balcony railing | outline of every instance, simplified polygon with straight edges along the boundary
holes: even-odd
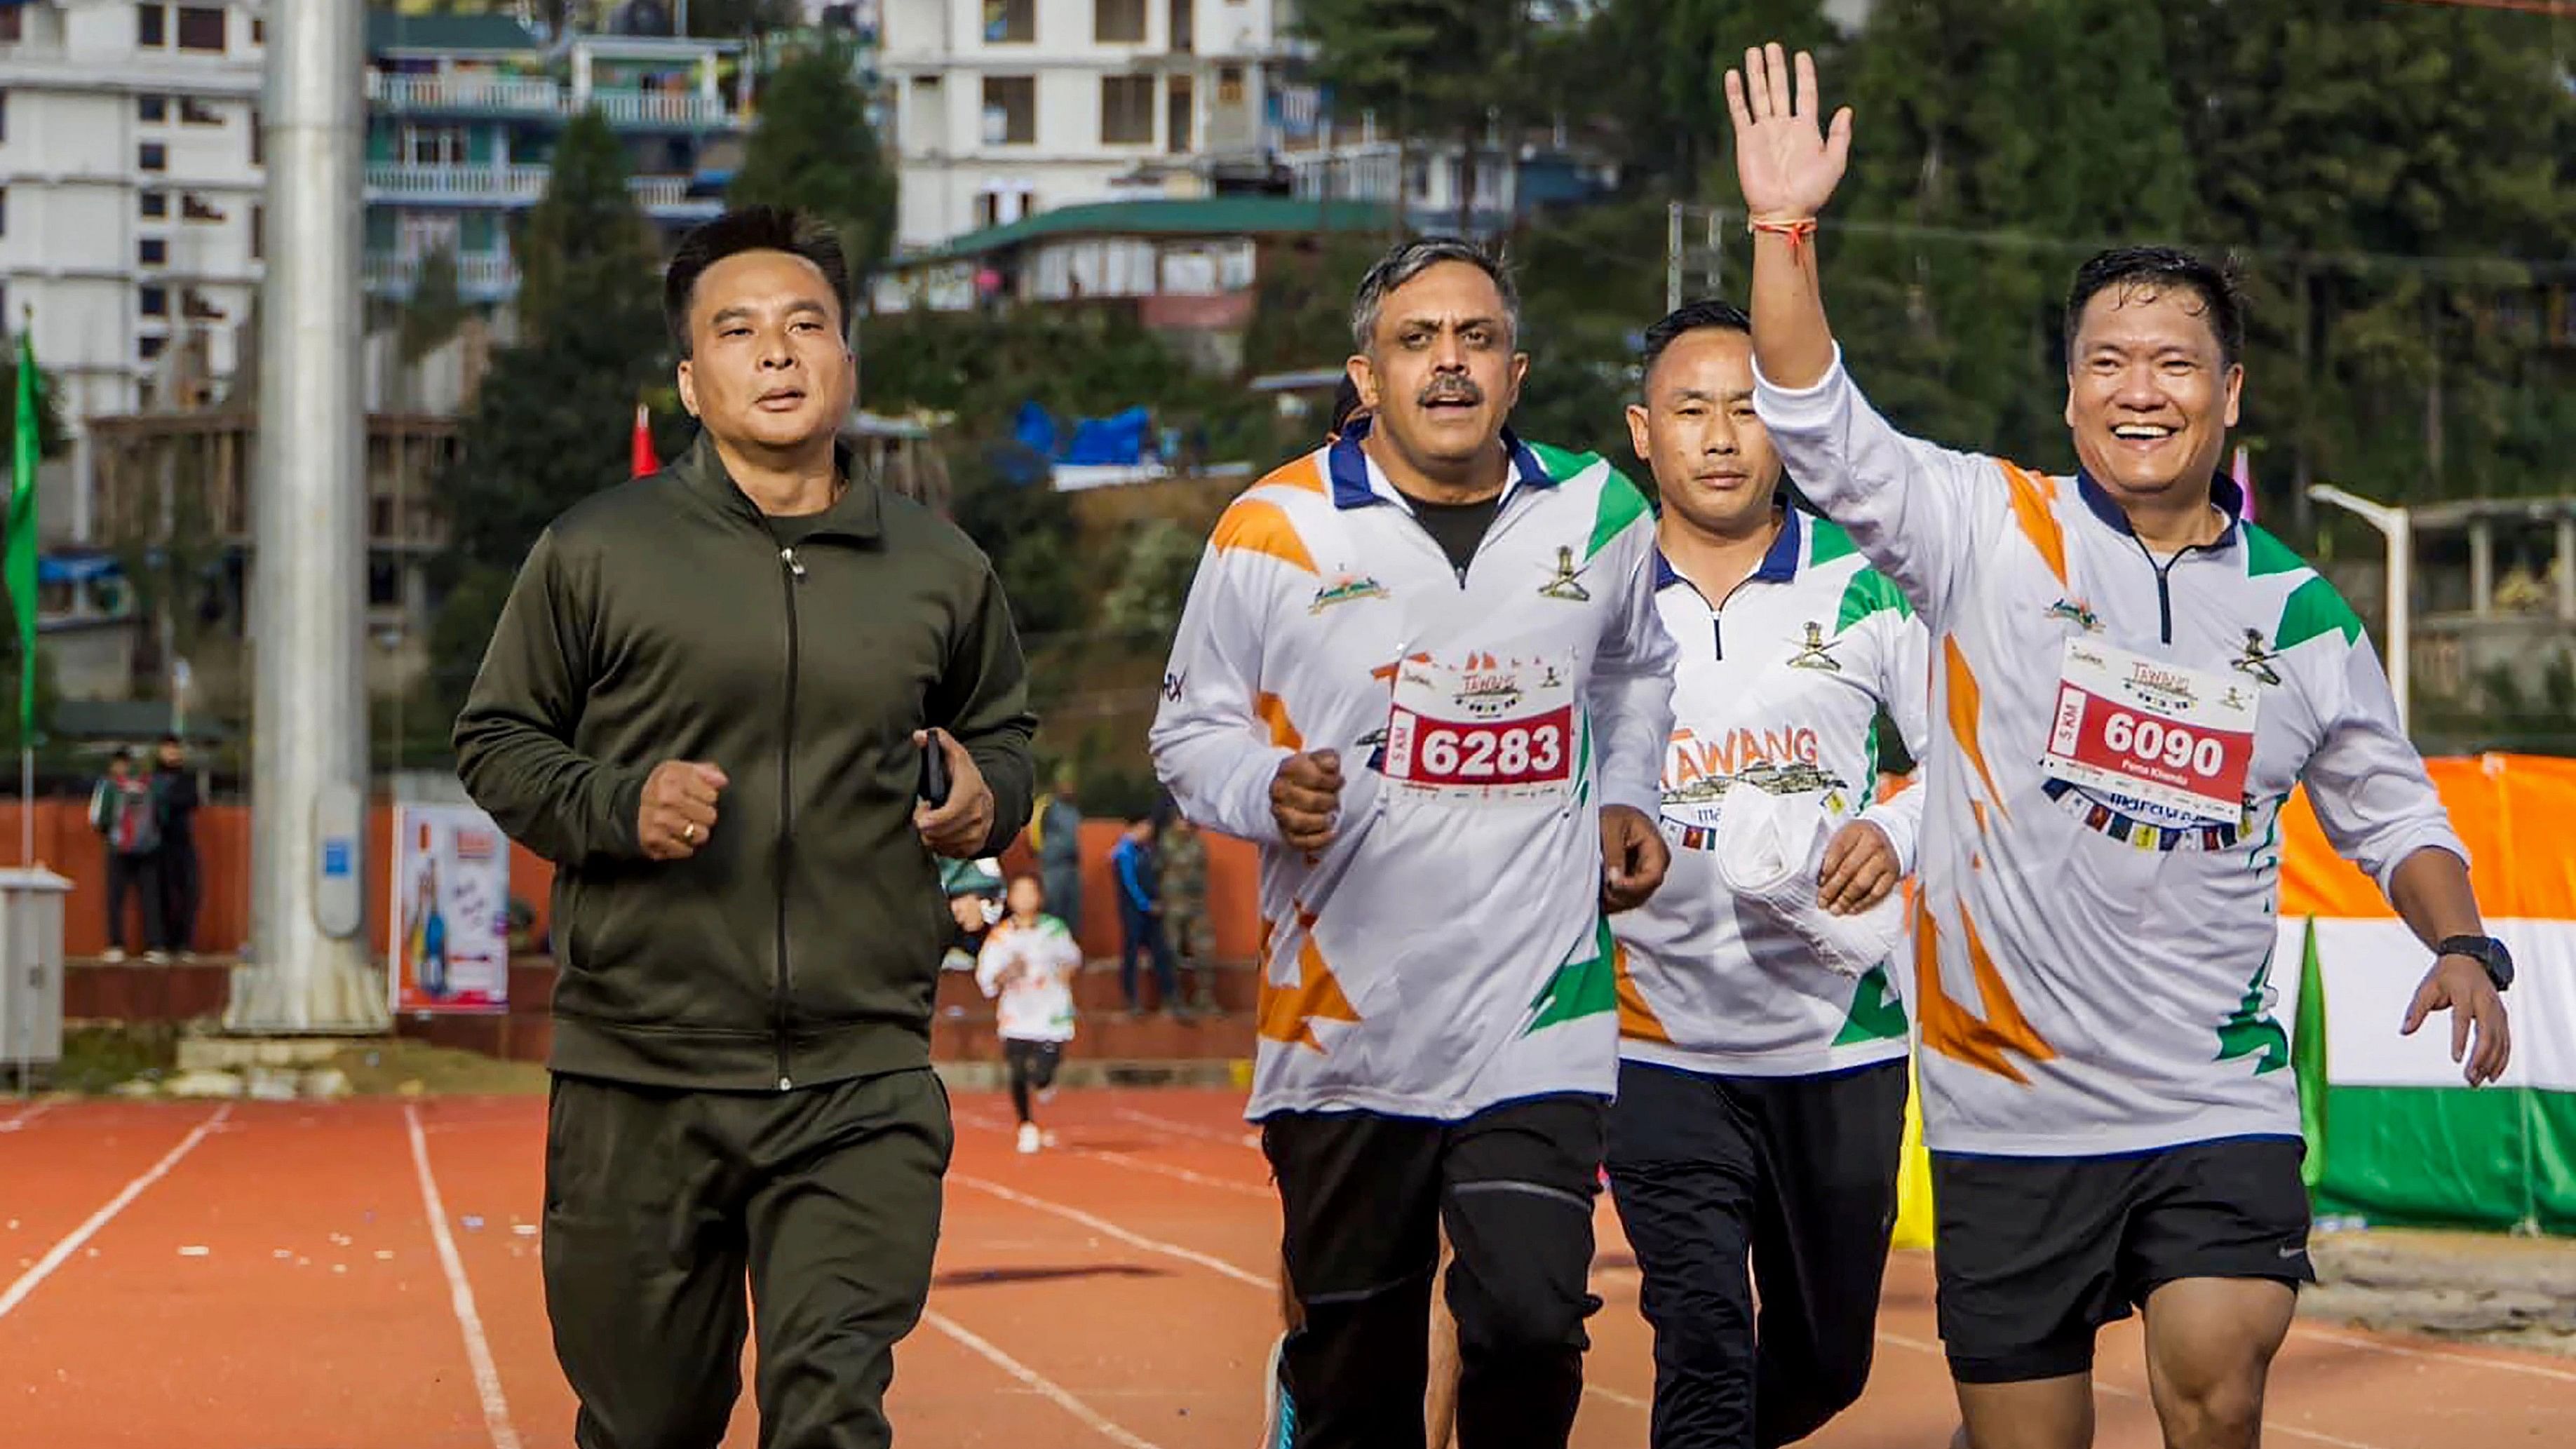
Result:
[[[575,110],[585,104],[598,109],[611,124],[640,125],[710,126],[727,123],[730,111],[721,99],[709,99],[695,93],[667,93],[630,90],[595,90],[585,99],[576,96],[571,103]]]
[[[476,111],[568,117],[594,106],[613,124],[631,126],[713,127],[737,123],[739,119],[725,100],[693,92],[666,92],[604,87],[584,92],[552,79],[503,78],[479,75],[401,75],[370,70],[365,81],[369,102],[394,112]]]
[[[472,253],[455,258],[459,290],[468,294],[496,295],[514,290],[519,280],[512,259],[503,253]],[[364,285],[371,290],[409,291],[416,285],[423,260],[417,256],[368,251],[363,258],[362,271]]]
[[[545,193],[550,168],[540,165],[433,165],[369,164],[365,169],[365,184],[370,193],[460,201],[534,201]]]
[[[551,170],[545,165],[430,165],[374,164],[365,167],[365,186],[374,199],[449,202],[532,203],[544,196]],[[640,206],[660,210],[721,209],[715,198],[690,198],[686,177],[641,176],[628,178],[628,188]]]
[[[467,74],[429,74],[407,75],[370,71],[366,78],[367,99],[397,110],[471,110],[561,114],[565,109],[563,87],[554,80]]]

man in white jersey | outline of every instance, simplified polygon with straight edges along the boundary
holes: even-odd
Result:
[[[2067,306],[2068,420],[2080,472],[2060,478],[1904,437],[1872,410],[1846,372],[1821,305],[1812,229],[1848,157],[1849,111],[1820,127],[1813,64],[1772,46],[1726,77],[1742,187],[1756,236],[1753,306],[1760,414],[1799,485],[1906,594],[1932,635],[1932,719],[1914,931],[1926,1143],[1934,1155],[1939,1320],[1974,1449],[2078,1449],[2092,1438],[2091,1359],[2096,1328],[2143,1306],[2152,1396],[2171,1449],[2251,1449],[2260,1435],[2265,1377],[2311,1271],[2294,1076],[2271,1004],[2281,805],[2302,784],[2332,845],[2371,874],[2435,959],[2400,1030],[2450,1009],[2453,1054],[2474,1086],[2505,1069],[2510,958],[2483,931],[2462,848],[2396,715],[2389,687],[2358,620],[2330,584],[2281,542],[2241,519],[2243,498],[2217,470],[2241,389],[2241,307],[2223,272],[2163,248],[2104,253],[2080,269]]]
[[[1649,897],[1668,863],[1651,815],[1670,712],[1672,649],[1652,609],[1651,517],[1642,495],[1603,461],[1524,444],[1503,426],[1525,371],[1510,280],[1496,259],[1468,243],[1429,238],[1399,245],[1364,277],[1354,300],[1352,376],[1371,415],[1249,490],[1218,521],[1186,605],[1151,742],[1160,777],[1191,820],[1260,843],[1265,943],[1252,1102],[1284,1204],[1283,1255],[1302,1316],[1282,1355],[1300,1449],[1423,1444],[1427,1314],[1441,1224],[1455,1251],[1444,1285],[1459,1337],[1458,1438],[1466,1449],[1564,1445],[1580,1398],[1594,1199],[1617,1057],[1608,914]]]
[[[1656,1373],[1650,1436],[1655,1449],[1768,1449],[1804,1438],[1857,1398],[1867,1379],[1894,1212],[1907,1087],[1908,1022],[1882,961],[1901,925],[1901,903],[1888,898],[1910,865],[1923,794],[1914,788],[1876,805],[1878,717],[1896,720],[1909,754],[1924,749],[1925,634],[1909,605],[1833,523],[1791,510],[1780,493],[1781,465],[1753,408],[1752,335],[1743,311],[1706,300],[1681,307],[1646,331],[1643,403],[1627,410],[1636,453],[1651,466],[1661,501],[1657,602],[1679,655],[1660,823],[1676,851],[1668,882],[1645,907],[1617,918],[1621,1068],[1607,1155],[1613,1198],[1642,1273],[1641,1308],[1654,1329]],[[1772,810],[1823,857],[1811,868],[1803,850],[1786,901],[1739,891],[1742,816]],[[1847,927],[1871,949],[1829,958],[1801,930]]]

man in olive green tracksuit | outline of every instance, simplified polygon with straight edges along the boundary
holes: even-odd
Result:
[[[463,782],[511,836],[558,866],[553,922],[558,954],[542,1261],[558,1356],[580,1402],[574,1437],[581,1449],[715,1449],[738,1395],[749,1276],[764,1449],[875,1449],[893,1442],[882,1408],[895,1343],[915,1326],[926,1298],[953,1129],[926,1047],[941,953],[953,928],[933,858],[995,855],[1030,816],[1031,768],[1022,658],[994,572],[966,537],[925,509],[852,476],[834,437],[851,401],[847,271],[836,243],[794,214],[755,209],[712,221],[682,241],[665,282],[683,397],[703,433],[671,468],[588,498],[553,523],[526,560],[454,734]],[[940,749],[955,783],[944,807],[917,802],[920,748]]]

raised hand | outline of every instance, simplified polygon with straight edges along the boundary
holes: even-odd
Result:
[[[1795,56],[1796,91],[1792,97],[1789,61],[1778,43],[1746,52],[1743,71],[1729,70],[1723,83],[1735,131],[1738,178],[1750,215],[1757,220],[1798,221],[1813,219],[1832,196],[1846,169],[1852,133],[1852,114],[1848,106],[1834,113],[1829,129],[1819,127],[1818,85],[1812,56],[1802,51]]]

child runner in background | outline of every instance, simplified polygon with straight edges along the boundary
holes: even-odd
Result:
[[[977,981],[986,997],[999,997],[998,1024],[1008,1068],[1011,1095],[1018,1121],[1017,1149],[1024,1154],[1039,1151],[1045,1140],[1032,1114],[1032,1091],[1050,1090],[1063,1046],[1074,1035],[1074,1002],[1070,982],[1082,963],[1081,953],[1065,923],[1044,913],[1045,897],[1039,877],[1024,873],[1011,878],[1006,895],[1007,915],[986,934],[977,966]]]

